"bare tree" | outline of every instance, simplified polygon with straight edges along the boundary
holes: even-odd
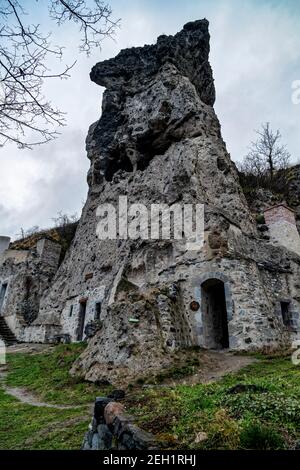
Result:
[[[251,143],[249,154],[244,159],[241,166],[241,170],[248,175],[252,175],[258,178],[268,178],[272,182],[276,171],[286,169],[288,166],[290,158],[290,154],[285,146],[280,143],[282,137],[279,130],[275,131],[271,130],[270,123],[266,123],[261,126],[261,130],[257,130],[258,139],[254,142]]]
[[[41,231],[40,227],[36,225],[34,226],[33,226],[26,230],[25,237],[29,237],[36,234],[40,231]]]
[[[61,60],[63,56],[64,47],[53,43],[51,33],[46,33],[39,24],[32,24],[25,9],[28,2],[24,0],[1,0],[0,9],[0,147],[7,142],[14,142],[21,148],[31,148],[36,145],[47,142],[56,137],[58,133],[57,128],[65,124],[65,115],[51,104],[43,95],[43,85],[46,80],[58,78],[65,79],[70,76],[70,71],[74,64],[67,65],[60,71],[50,71],[47,65],[51,57]],[[75,23],[79,29],[79,50],[89,55],[94,47],[99,47],[105,37],[113,35],[119,20],[113,21],[111,8],[99,0],[48,0],[48,7],[49,18],[55,22],[58,27],[69,21]],[[34,5],[41,4],[41,0],[32,1]],[[32,140],[28,141],[28,133],[32,136]]]
[[[60,211],[59,211],[57,215],[57,217],[52,218],[56,228],[63,228],[69,225],[77,223],[79,219],[78,215],[76,213],[69,215]]]
[[[20,230],[20,232],[16,234],[16,239],[19,240],[24,240],[25,236],[25,231],[23,227],[21,227]]]

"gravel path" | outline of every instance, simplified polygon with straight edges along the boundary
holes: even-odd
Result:
[[[206,384],[211,382],[215,382],[222,379],[226,374],[237,372],[241,369],[258,361],[256,358],[250,356],[238,355],[236,353],[225,351],[201,350],[197,356],[200,364],[193,375],[187,376],[180,379],[167,379],[162,384],[156,385],[144,385],[145,388],[171,386],[175,386],[179,384],[190,385],[200,384],[201,383]]]
[[[23,403],[26,404],[37,407],[44,407],[48,408],[61,409],[63,410],[68,409],[72,409],[87,408],[87,405],[80,405],[76,406],[68,405],[61,405],[48,403],[40,401],[36,396],[27,390],[23,388],[15,387],[10,387],[6,385],[5,381],[7,373],[7,369],[4,365],[4,367],[0,367],[0,384],[6,393],[11,396]]]

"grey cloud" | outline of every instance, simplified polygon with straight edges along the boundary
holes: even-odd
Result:
[[[291,85],[293,80],[300,79],[299,61],[300,57],[300,37],[298,31],[300,7],[290,10],[285,2],[260,1],[238,2],[239,6],[237,11],[236,1],[205,1],[167,2],[161,7],[154,1],[126,2],[119,0],[111,0],[111,4],[117,15],[122,17],[122,27],[118,33],[115,41],[107,40],[103,45],[103,49],[88,59],[80,56],[69,81],[50,82],[46,89],[47,96],[61,109],[68,111],[68,124],[58,140],[31,152],[18,150],[10,145],[0,151],[0,233],[15,235],[21,226],[26,227],[37,225],[44,227],[51,225],[51,219],[60,210],[71,213],[80,211],[87,192],[86,177],[89,162],[86,157],[84,141],[89,125],[100,117],[102,89],[89,81],[89,70],[95,62],[115,55],[121,48],[152,43],[160,33],[174,34],[188,21],[204,17],[210,19],[211,43],[211,62],[213,67],[217,92],[216,110],[222,126],[223,135],[233,160],[240,160],[247,151],[247,146],[254,136],[253,132],[263,121],[269,121],[276,127],[280,128],[290,151],[297,161],[300,145],[299,118],[300,106],[293,105],[291,99]],[[73,55],[77,56],[77,50],[72,43],[72,34],[68,28],[60,33],[70,51],[65,60],[70,63]]]

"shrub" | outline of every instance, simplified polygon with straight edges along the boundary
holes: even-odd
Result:
[[[224,449],[231,450],[239,448],[239,424],[230,417],[225,409],[221,409],[216,412],[212,421],[208,432],[209,436],[209,441],[205,443],[205,447],[211,449]]]
[[[286,392],[271,392],[260,394],[251,393],[246,393],[227,396],[223,402],[227,406],[235,416],[239,417],[249,412],[262,419],[274,422],[292,425],[294,427],[299,427],[300,421],[300,405],[297,397],[286,396]]]
[[[258,422],[254,422],[247,425],[242,431],[240,435],[240,444],[243,449],[258,450],[272,450],[283,449],[285,446],[283,437],[271,427],[262,424]]]
[[[256,220],[257,224],[265,224],[265,219],[263,214],[260,214],[256,216]]]

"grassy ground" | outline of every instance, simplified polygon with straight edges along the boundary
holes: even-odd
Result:
[[[68,371],[71,365],[83,349],[84,345],[80,344],[59,346],[49,353],[29,354],[19,353],[7,355],[9,369],[6,381],[7,386],[24,388],[34,393],[41,401],[54,404],[69,405],[75,406],[67,410],[33,406],[22,403],[4,392],[3,386],[0,385],[0,449],[79,449],[91,418],[91,407],[97,395],[107,394],[107,389],[101,389],[91,384],[74,380],[69,376]]]
[[[300,437],[300,367],[294,366],[289,358],[276,357],[272,358],[260,357],[259,361],[241,370],[237,373],[225,376],[221,381],[207,384],[163,386],[164,377],[156,379],[157,385],[144,387],[140,384],[129,387],[125,404],[128,411],[134,415],[141,427],[154,433],[170,448],[231,449],[278,449],[293,448]],[[68,373],[70,366],[83,349],[83,344],[58,346],[50,352],[35,354],[19,353],[8,355],[9,370],[6,380],[7,386],[24,388],[31,391],[42,401],[57,404],[80,406],[80,408],[60,409],[40,408],[22,403],[6,394],[2,385],[0,385],[0,449],[79,449],[91,416],[91,407],[96,396],[105,395],[110,391],[109,387],[100,388],[88,383],[72,379]],[[170,379],[170,374],[182,381],[182,373],[191,374],[198,365],[194,359],[186,369],[170,370],[166,377]],[[231,389],[239,384],[256,386],[249,389],[240,386],[234,394]]]
[[[136,390],[127,401],[129,410],[137,416],[139,424],[145,429],[153,432],[163,439],[168,447],[210,449],[282,449],[293,448],[300,437],[300,367],[294,366],[289,357],[285,358],[264,358],[234,374],[227,375],[219,382],[203,385],[147,388],[142,391]],[[249,384],[258,386],[250,388],[239,387],[236,394],[232,388],[240,384]]]
[[[6,394],[0,389],[0,450],[11,449],[17,450],[20,449],[76,449],[80,448],[84,432],[86,432],[89,420],[89,415],[87,411],[79,410],[61,410],[46,408],[39,408],[23,404]]]
[[[6,382],[8,386],[15,387],[23,387],[37,394],[41,400],[50,403],[80,405],[93,403],[95,397],[102,390],[89,383],[72,378],[69,374],[71,366],[75,360],[83,351],[86,346],[82,343],[68,345],[61,345],[48,352],[30,355],[22,353],[8,354],[9,373]]]

